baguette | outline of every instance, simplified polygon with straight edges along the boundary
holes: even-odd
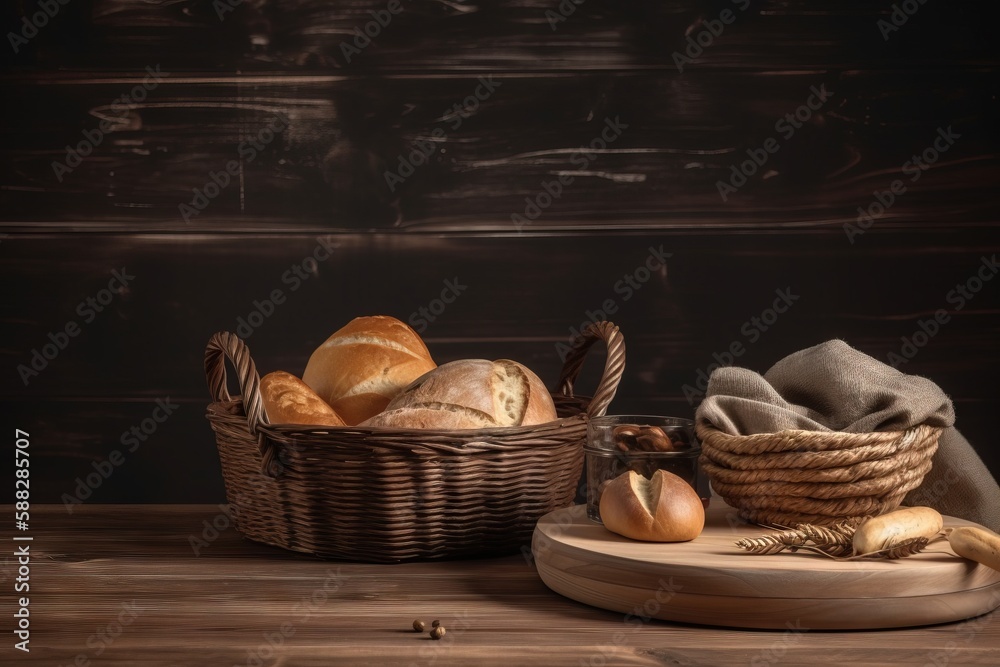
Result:
[[[1000,535],[979,527],[964,526],[950,529],[947,536],[950,545],[958,555],[985,565],[1000,572]]]
[[[942,530],[943,524],[942,516],[934,509],[927,507],[911,507],[890,512],[867,520],[857,528],[853,537],[853,548],[856,555],[867,554],[890,549],[902,542],[921,537],[932,538]]]
[[[704,527],[705,513],[701,499],[691,486],[678,476],[663,470],[657,470],[651,479],[647,479],[633,471],[629,471],[612,480],[604,489],[600,499],[599,510],[601,519],[606,528],[622,536],[637,540],[659,542],[674,542],[689,541],[700,535]]]
[[[300,379],[289,373],[282,371],[275,371],[264,376],[260,381],[260,391],[265,414],[270,424],[294,424],[341,427],[346,424],[336,412]]]

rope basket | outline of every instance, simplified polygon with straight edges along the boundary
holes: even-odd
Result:
[[[907,493],[918,486],[931,468],[931,462],[942,428],[920,425],[904,431],[856,433],[792,430],[743,436],[726,434],[707,423],[699,423],[696,428],[702,446],[701,465],[716,492],[746,520],[757,524],[793,526],[799,523],[829,524],[846,519],[882,514],[898,508]]]
[[[417,430],[353,427],[309,427],[267,424],[261,400],[258,373],[246,344],[233,333],[221,332],[211,337],[206,350],[205,368],[212,399],[206,415],[216,436],[226,492],[237,530],[251,540],[323,557],[378,562],[488,555],[513,552],[528,544],[538,517],[573,503],[582,470],[587,419],[605,414],[624,371],[625,347],[618,327],[606,321],[590,325],[570,348],[553,397],[560,420],[534,426],[460,430]],[[573,389],[588,349],[599,339],[608,346],[603,374],[593,398],[574,396]],[[236,368],[241,396],[231,398],[227,388],[226,359]]]

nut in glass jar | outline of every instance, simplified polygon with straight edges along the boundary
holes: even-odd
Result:
[[[699,470],[698,459],[702,451],[695,435],[692,421],[678,418],[651,416],[607,416],[591,419],[588,425],[588,438],[585,446],[587,473],[587,505],[588,517],[599,522],[599,501],[604,488],[609,481],[630,470],[650,479],[660,469],[673,473],[688,482],[698,493],[706,507],[710,496],[707,477]]]

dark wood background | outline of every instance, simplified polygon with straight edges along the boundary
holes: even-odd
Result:
[[[981,261],[999,249],[996,3],[929,1],[885,40],[877,22],[891,21],[892,3],[854,1],[656,2],[586,0],[552,30],[545,12],[560,10],[556,0],[478,2],[401,0],[402,11],[347,63],[340,44],[388,3],[334,0],[245,0],[220,18],[210,1],[71,0],[16,53],[5,43],[0,116],[0,273],[4,284],[1,394],[6,424],[32,432],[34,501],[58,501],[166,397],[181,407],[96,490],[89,502],[215,502],[224,498],[214,440],[203,415],[208,396],[200,363],[210,334],[231,329],[276,288],[288,297],[248,340],[259,368],[300,373],[313,347],[356,314],[391,314],[405,320],[439,295],[447,279],[468,287],[423,333],[438,363],[462,357],[515,357],[554,383],[560,364],[556,346],[610,298],[628,343],[627,374],[612,410],[691,416],[694,408],[682,390],[736,340],[748,345],[737,363],[760,371],[794,350],[837,336],[883,360],[938,309],[953,309],[947,293],[976,274]],[[959,425],[994,472],[1000,473],[995,417],[1000,411],[1000,280],[989,282],[901,369],[932,378],[955,400]],[[781,149],[725,202],[715,184],[773,135]],[[83,329],[26,387],[17,369],[71,320]],[[186,221],[177,209],[231,160],[239,161],[239,175],[199,214]],[[899,177],[908,190],[852,244],[843,228]],[[726,8],[737,17],[681,73],[672,57]],[[961,137],[914,183],[900,169],[948,126]],[[75,310],[123,267],[136,278],[89,324]],[[832,96],[791,138],[780,138],[774,124],[824,84]],[[281,277],[327,234],[338,247],[295,292]],[[790,289],[800,299],[752,344],[740,329],[772,304],[777,289]],[[60,181],[52,167],[110,114],[115,128]],[[422,139],[434,139],[435,152],[392,192],[383,175]],[[561,174],[575,178],[537,219],[519,229],[510,219]],[[614,286],[662,245],[669,263],[627,299]],[[582,170],[577,151],[599,135],[608,117],[628,126]],[[144,80],[147,67],[159,68],[164,78],[136,107],[119,113],[110,106]],[[459,122],[447,112],[475,91],[481,76],[500,85]],[[280,113],[286,127],[250,160],[239,149]],[[39,9],[33,0],[5,4],[6,34]]]

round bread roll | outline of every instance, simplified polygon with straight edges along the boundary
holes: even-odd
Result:
[[[533,425],[556,420],[557,416],[551,396],[539,378],[531,370],[516,362],[502,359],[497,361],[479,360],[460,360],[447,363],[417,379],[388,404],[386,411],[364,422],[361,426],[377,426],[403,428],[462,429]]]
[[[339,414],[348,425],[356,425],[384,410],[392,398],[415,379],[436,367],[425,344],[414,330],[404,323],[392,317],[384,316],[357,317],[328,338],[310,357],[303,375],[304,382],[310,387]]]
[[[602,492],[599,507],[600,517],[606,528],[622,536],[638,540],[660,542],[672,542],[689,541],[699,536],[704,527],[705,513],[701,499],[692,487],[678,476],[663,470],[657,470],[649,480],[633,471],[629,471],[612,480]]]
[[[292,374],[282,371],[275,371],[264,376],[260,381],[260,390],[265,413],[270,424],[294,424],[342,427],[346,425],[339,415],[304,382]]]

